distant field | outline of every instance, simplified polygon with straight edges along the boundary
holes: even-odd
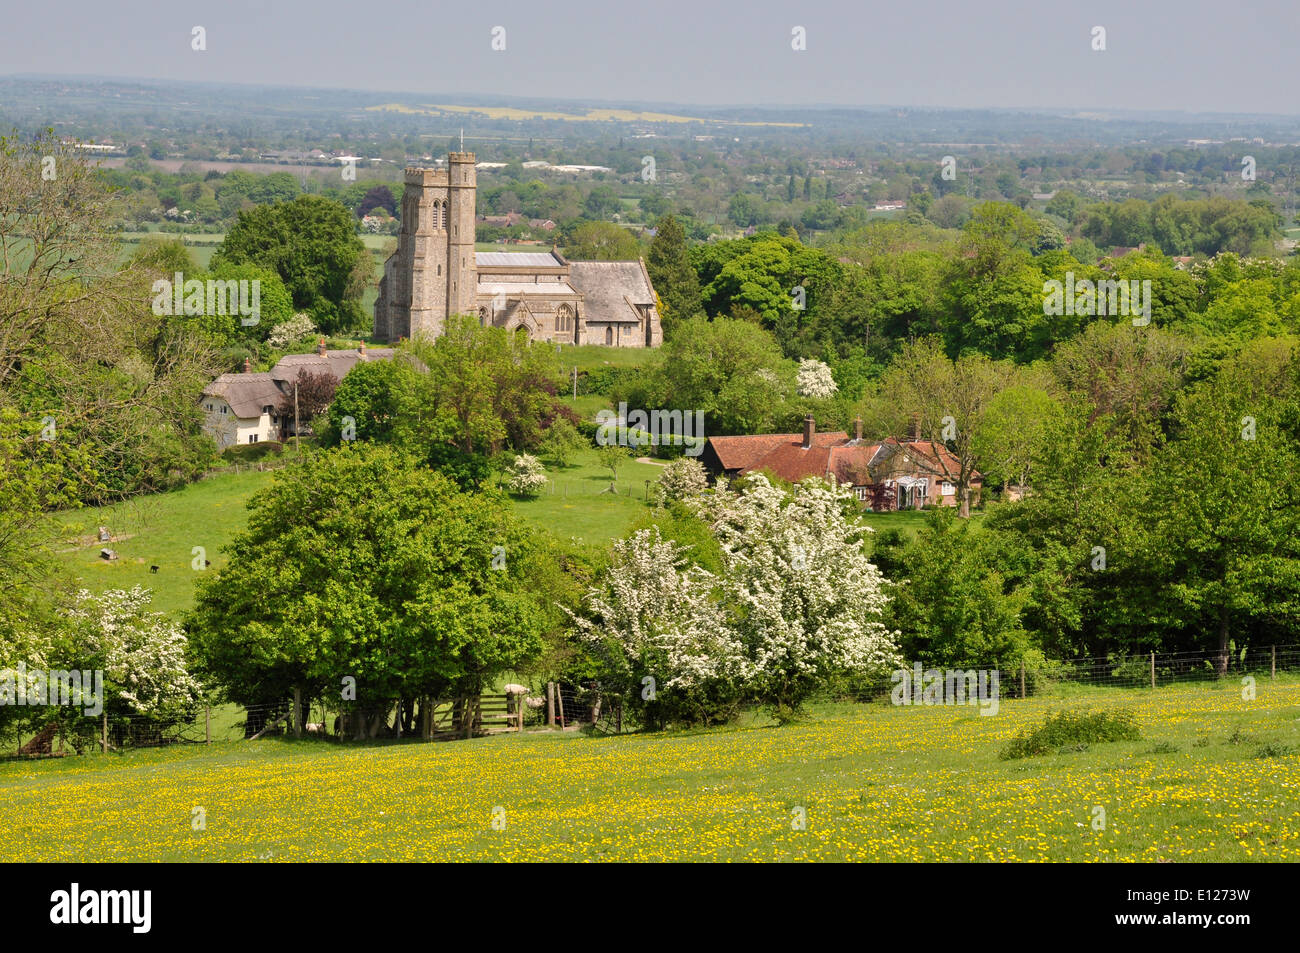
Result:
[[[315,740],[262,739],[0,764],[0,822],[11,861],[599,860],[622,861],[940,861],[1279,862],[1300,860],[1300,681],[1262,679],[1257,701],[1244,701],[1236,685],[1178,685],[1156,690],[1109,689],[1002,700],[994,716],[969,706],[816,705],[806,722],[776,728],[761,714],[719,729],[608,737],[545,730],[452,742],[391,742],[362,746]],[[1092,744],[1039,757],[1004,762],[998,755],[1008,739],[1063,707],[1131,710],[1144,740]],[[205,809],[205,829],[192,829],[194,807]]]
[[[572,113],[504,107],[442,105],[428,104],[420,106],[401,104],[382,104],[365,107],[369,110],[422,115],[457,114],[480,114],[492,119],[523,120],[537,119],[546,120],[579,121],[682,123],[708,123],[722,125],[788,127],[804,127],[805,123],[727,121],[665,113],[616,109],[592,109],[582,113]]]

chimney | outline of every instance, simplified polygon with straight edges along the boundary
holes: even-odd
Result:
[[[804,426],[802,449],[809,449],[812,447],[815,430],[815,423],[813,415],[809,414],[805,417]]]
[[[863,438],[863,426],[861,417],[859,416],[855,418],[854,425],[854,440],[857,442],[861,442]]]
[[[322,335],[319,339],[317,351],[318,355],[323,357],[326,356],[326,346],[325,339]]]
[[[244,362],[244,373],[251,373],[251,364],[250,360],[247,356]]]

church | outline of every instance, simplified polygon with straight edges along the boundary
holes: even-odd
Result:
[[[484,326],[526,330],[530,340],[625,347],[656,347],[662,343],[662,332],[655,294],[643,260],[570,262],[553,248],[546,252],[477,252],[475,247],[476,161],[474,153],[451,152],[445,169],[406,169],[398,248],[385,264],[374,312],[374,337],[386,342],[441,334],[449,315],[475,314]]]

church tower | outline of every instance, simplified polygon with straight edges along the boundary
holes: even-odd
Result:
[[[385,264],[375,308],[374,325],[376,337],[389,341],[423,335],[433,337],[441,334],[450,314],[476,314],[477,274],[475,251],[476,173],[474,153],[450,153],[446,170],[411,168],[405,170],[402,218],[397,250]]]

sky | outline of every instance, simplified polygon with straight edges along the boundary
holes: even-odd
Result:
[[[1036,109],[1078,111],[1139,110],[1298,115],[1300,4],[1297,0],[907,0],[692,0],[507,0],[342,2],[338,0],[169,0],[58,0],[0,0],[0,75],[27,73],[229,82],[437,94],[468,94],[590,101],[708,105],[833,105]],[[206,31],[206,50],[191,48],[195,26]],[[1094,27],[1105,28],[1105,50],[1094,50]],[[806,49],[794,50],[794,28],[804,28]]]

